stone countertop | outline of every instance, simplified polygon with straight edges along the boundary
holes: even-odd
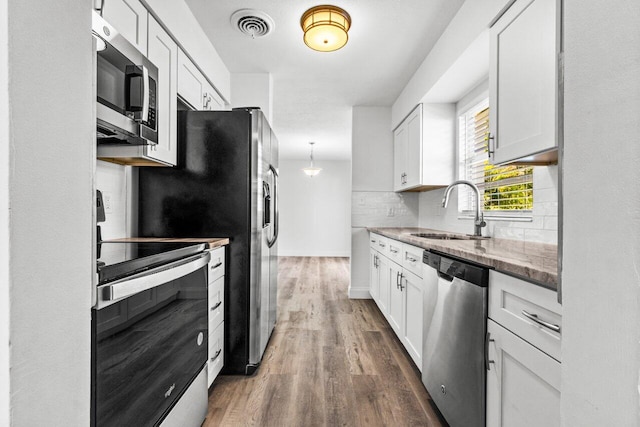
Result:
[[[117,239],[105,240],[107,242],[174,242],[197,243],[204,243],[208,244],[208,249],[212,249],[226,245],[230,242],[228,238],[170,238],[148,237],[131,237],[127,238],[121,238]]]
[[[442,240],[423,238],[410,235],[416,233],[461,234],[430,229],[413,227],[403,228],[379,227],[367,227],[369,231],[422,248],[434,250],[490,267],[498,271],[517,276],[553,290],[557,290],[558,279],[557,268],[557,245],[493,238],[478,240]]]

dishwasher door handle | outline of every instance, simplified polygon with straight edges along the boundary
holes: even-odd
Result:
[[[560,326],[556,324],[552,324],[539,319],[537,314],[528,313],[526,310],[522,310],[522,314],[529,319],[538,324],[555,332],[560,333],[561,328],[560,327]]]

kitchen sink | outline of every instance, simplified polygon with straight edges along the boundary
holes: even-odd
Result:
[[[417,237],[430,239],[445,240],[482,240],[489,239],[489,237],[482,236],[466,235],[451,234],[433,233],[411,233],[411,235]]]

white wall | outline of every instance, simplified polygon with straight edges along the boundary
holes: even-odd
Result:
[[[351,221],[351,280],[348,294],[352,298],[369,298],[369,243],[367,227],[380,226],[418,226],[418,197],[416,193],[393,193],[393,135],[390,129],[391,119],[391,107],[377,107],[355,106],[352,111],[352,181],[351,208],[352,212]]]
[[[640,318],[640,275],[638,271],[640,256],[640,168],[640,145],[638,141],[640,128],[640,2],[625,0],[603,1],[593,0],[564,0],[565,26],[565,107],[563,183],[563,265],[562,278],[563,300],[562,375],[562,422],[564,426],[639,426]]]
[[[91,3],[66,0],[47,2],[32,0],[8,0],[8,25],[9,43],[0,50],[8,48],[9,80],[9,177],[10,223],[9,246],[11,405],[11,424],[17,426],[83,426],[89,424],[90,384],[90,315],[92,282],[96,261],[92,258],[94,225],[92,216],[94,203],[93,178],[95,159],[95,120],[94,111],[91,24]],[[6,60],[0,66],[7,67]]]
[[[279,166],[279,176],[280,232],[278,244],[278,253],[282,256],[328,256],[349,257],[351,250],[349,235],[351,212],[351,166],[349,161],[314,161],[315,166],[323,168],[319,175],[312,178],[307,177],[301,169],[309,165],[308,160],[281,160]]]
[[[232,101],[231,103],[233,108],[244,107],[259,107],[263,112],[268,121],[272,127],[274,126],[272,114],[273,108],[273,83],[271,74],[267,73],[233,73],[231,76],[231,87]]]
[[[466,76],[459,74],[460,65],[455,63],[463,56],[472,59],[476,57],[475,53],[467,51],[470,46],[482,44],[483,36],[491,22],[510,0],[469,0],[464,3],[445,31],[401,93],[393,105],[391,127],[396,127],[403,119],[427,94],[451,69],[455,75],[459,86]],[[471,80],[463,82],[469,88],[478,83],[482,76],[477,78],[473,69],[469,67],[468,72]],[[442,94],[442,88],[438,88],[439,94],[429,102],[452,102],[456,99],[443,99]],[[454,85],[449,90],[459,90]]]
[[[9,197],[10,185],[9,176],[10,156],[9,143],[10,133],[9,129],[10,117],[9,113],[8,70],[8,50],[7,48],[9,35],[8,30],[8,3],[3,1],[0,5],[0,426],[9,425],[10,419],[9,411],[10,401],[10,364],[9,357],[10,319],[9,304],[10,296],[9,281],[10,277],[9,272],[10,265],[9,252]]]

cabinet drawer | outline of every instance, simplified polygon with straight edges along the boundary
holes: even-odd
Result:
[[[375,247],[376,250],[385,256],[389,256],[388,245],[389,247],[389,239],[386,237],[378,235],[377,238],[377,243]]]
[[[557,360],[561,361],[561,333],[562,307],[557,301],[557,294],[552,291],[516,278],[491,270],[489,284],[489,298],[488,317]]]
[[[209,332],[213,331],[223,320],[224,316],[224,276],[219,278],[209,285],[208,290],[208,303],[209,311],[208,318]]]
[[[223,366],[224,354],[224,321],[215,330],[209,334],[208,341],[209,348],[208,351],[208,386],[210,386],[218,375]]]
[[[394,261],[398,264],[402,264],[403,248],[403,243],[392,239],[388,239],[387,250],[386,254],[390,259]]]
[[[211,257],[209,264],[209,276],[208,283],[212,284],[215,280],[224,275],[225,271],[225,247],[220,247],[210,251]]]
[[[370,233],[370,248],[377,250],[378,250],[378,240],[380,236],[374,233]]]
[[[423,277],[422,268],[422,257],[424,249],[403,243],[402,248],[402,264],[403,268],[411,272],[419,277]]]

